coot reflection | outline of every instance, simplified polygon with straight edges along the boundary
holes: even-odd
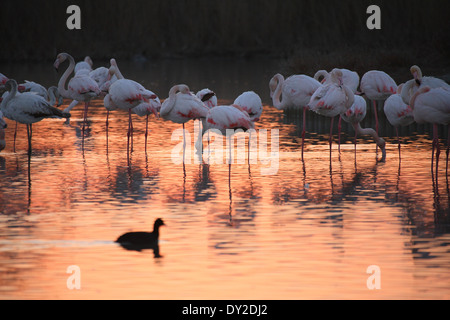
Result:
[[[134,250],[139,252],[145,249],[153,249],[154,251],[155,257],[161,257],[159,253],[159,247],[158,243],[159,235],[159,228],[165,224],[161,218],[155,220],[153,232],[130,232],[122,235],[115,241],[118,243],[124,248],[128,250]]]

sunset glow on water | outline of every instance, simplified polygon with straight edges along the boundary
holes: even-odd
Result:
[[[387,125],[387,160],[379,163],[375,144],[368,138],[358,138],[355,154],[352,129],[344,131],[340,153],[335,135],[330,157],[327,128],[330,120],[322,121],[318,115],[310,115],[304,160],[301,160],[301,141],[298,115],[286,114],[265,103],[263,116],[254,128],[279,131],[279,155],[277,171],[273,174],[263,174],[269,164],[261,161],[238,163],[205,164],[195,161],[194,132],[197,123],[189,122],[185,129],[192,134],[190,164],[173,164],[172,151],[182,140],[171,141],[171,135],[182,126],[150,116],[147,153],[144,144],[145,119],[133,116],[135,129],[131,165],[127,165],[126,150],[128,115],[121,111],[111,112],[108,138],[105,132],[106,113],[101,100],[95,100],[89,112],[89,128],[82,148],[82,106],[73,109],[70,125],[62,120],[44,120],[33,127],[33,153],[28,163],[26,127],[19,124],[15,153],[11,141],[15,124],[7,119],[7,147],[0,154],[0,299],[343,299],[450,299],[449,179],[445,172],[445,151],[441,155],[438,173],[431,173],[431,142],[428,129],[402,136],[401,162],[399,158],[396,140]],[[162,227],[159,246],[162,257],[156,259],[152,250],[139,252],[126,250],[114,242],[121,234],[131,231],[151,231],[155,218],[163,218],[167,226]],[[377,265],[381,271],[381,290],[369,290],[367,267]],[[81,269],[81,290],[69,290],[67,268],[74,265]],[[267,101],[268,88],[261,86],[261,96]],[[273,140],[269,134],[267,147],[270,153]],[[224,144],[224,159],[228,150]]]

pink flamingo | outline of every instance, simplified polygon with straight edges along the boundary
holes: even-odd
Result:
[[[444,80],[437,78],[429,76],[424,77],[420,68],[416,64],[410,68],[411,75],[412,74],[414,78],[410,80],[405,83],[401,95],[402,99],[405,104],[410,104],[410,100],[420,87],[428,86],[431,88],[437,88],[441,87],[445,88],[450,89],[450,85],[447,84]]]
[[[169,92],[169,96],[162,104],[160,112],[160,116],[164,119],[183,125],[183,151],[186,147],[185,132],[185,123],[191,120],[200,119],[205,119],[210,109],[195,95],[191,93],[189,87],[184,84],[179,84],[172,87]],[[201,141],[201,136],[199,133],[199,141]],[[196,143],[196,147],[198,147],[199,143]],[[202,150],[197,148],[198,151]]]
[[[202,142],[204,133],[211,129],[217,130],[223,135],[228,137],[230,141],[229,142],[230,153],[229,157],[230,165],[231,167],[231,135],[227,135],[227,130],[236,130],[241,129],[245,131],[249,130],[254,128],[254,123],[248,113],[239,106],[234,104],[230,106],[218,106],[210,109],[205,119],[203,120],[204,124],[202,133],[199,137],[198,143]]]
[[[134,113],[141,117],[145,116],[146,118],[146,122],[145,143],[145,152],[147,152],[148,129],[149,115],[153,114],[156,116],[155,117],[159,118],[159,112],[161,108],[161,104],[160,99],[157,97],[153,99],[148,100],[150,101],[148,102],[144,102],[132,109]]]
[[[75,64],[73,57],[66,53],[59,53],[54,64],[54,68],[58,69],[61,63],[68,59],[69,61],[69,65],[59,81],[58,86],[59,93],[65,98],[66,98],[78,101],[84,101],[85,105],[83,127],[82,131],[84,136],[89,104],[90,101],[100,95],[100,90],[97,83],[89,76],[89,72],[87,70],[83,69],[77,72],[73,78],[68,82],[68,89],[64,88],[69,77],[74,70]]]
[[[353,91],[354,94],[360,94],[358,90],[360,79],[358,73],[347,69],[337,69],[342,72],[343,76],[342,75],[343,84]],[[323,78],[321,82],[324,86],[325,85],[331,82],[331,75],[325,70],[319,70],[314,76],[315,79],[319,81],[322,76]],[[338,126],[338,135],[339,151],[340,153],[341,127],[342,117],[340,115]]]
[[[283,110],[289,108],[303,109],[303,119],[302,142],[302,159],[303,161],[305,135],[306,131],[306,109],[313,93],[322,85],[317,80],[305,75],[294,75],[286,79],[280,74],[276,74],[269,82],[270,96],[273,102],[273,106],[279,110]],[[283,100],[279,100],[281,96]]]
[[[352,71],[347,69],[339,69],[342,73],[343,75],[342,80],[343,78],[343,82],[348,88],[352,90],[354,94],[358,94],[358,89],[360,81],[360,78],[357,72]],[[314,77],[318,82],[321,77],[323,77],[322,84],[328,84],[331,80],[331,75],[325,70],[319,70],[314,76]]]
[[[330,82],[327,84],[320,87],[312,96],[308,105],[311,110],[321,115],[331,117],[330,134],[330,138],[329,142],[330,146],[330,154],[331,156],[332,144],[332,136],[334,117],[343,114],[353,105],[355,99],[352,91],[348,87],[343,84],[342,75],[343,77],[342,71],[334,68],[330,75]]]
[[[429,123],[433,125],[432,166],[433,167],[434,150],[436,149],[436,173],[437,173],[440,151],[438,132],[438,125],[449,125],[450,123],[450,90],[443,88],[431,88],[427,86],[418,89],[412,97],[410,101],[410,105],[413,111],[414,119],[417,123]],[[449,131],[447,143],[447,159],[446,172],[448,172],[448,165],[450,133],[450,125],[449,127]]]
[[[382,152],[382,158],[378,161],[385,161],[386,156],[385,143],[384,139],[380,138],[376,132],[371,128],[362,128],[360,124],[363,119],[365,118],[367,110],[367,104],[364,98],[358,95],[355,95],[355,100],[353,104],[346,112],[342,114],[342,119],[352,125],[355,131],[355,153],[356,151],[356,139],[358,134],[363,135],[368,135],[372,136],[375,142],[380,148]]]
[[[211,90],[207,88],[200,90],[196,95],[208,108],[212,108],[216,106],[217,106],[218,102],[216,94]]]
[[[31,154],[32,124],[40,121],[46,118],[52,118],[56,117],[61,118],[66,118],[70,117],[70,114],[65,113],[54,107],[46,100],[42,97],[33,93],[18,93],[18,86],[16,81],[11,79],[6,83],[6,87],[9,93],[3,100],[1,104],[1,108],[4,115],[8,118],[23,124],[27,124],[28,146],[28,153]]]
[[[104,99],[104,103],[108,110],[121,109],[128,112],[129,118],[129,123],[127,137],[128,137],[127,144],[127,152],[128,162],[129,164],[130,139],[133,131],[132,118],[132,109],[144,102],[148,103],[150,99],[157,99],[157,96],[152,92],[146,89],[140,84],[132,80],[124,79],[117,66],[112,66],[112,71],[118,76],[118,80],[111,84],[107,94]]]
[[[83,61],[77,62],[74,68],[74,72],[76,73],[81,70],[88,70],[89,72],[92,71],[93,63],[92,59],[88,56],[86,56]]]
[[[385,101],[384,108],[384,112],[390,124],[395,127],[397,138],[398,143],[399,155],[400,157],[400,151],[401,147],[398,128],[400,126],[407,126],[413,123],[414,121],[413,111],[411,107],[402,100],[401,94],[404,84],[400,84],[396,94],[392,95]]]
[[[375,115],[376,123],[376,129],[377,135],[379,130],[379,124],[377,106],[377,101],[384,101],[391,95],[397,93],[397,85],[395,81],[385,72],[376,70],[372,70],[364,74],[361,80],[360,87],[361,91],[365,94],[368,99],[372,101]]]
[[[246,111],[250,118],[254,122],[259,122],[263,109],[262,101],[259,95],[252,91],[247,91],[238,96],[235,100],[233,104],[238,106],[244,111]]]

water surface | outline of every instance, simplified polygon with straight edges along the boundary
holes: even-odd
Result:
[[[164,99],[173,84],[186,83],[195,91],[208,87],[216,92],[221,103],[231,103],[242,91],[253,90],[260,94],[264,102],[264,114],[255,129],[279,129],[279,167],[276,174],[267,175],[261,170],[268,166],[260,161],[228,164],[196,163],[192,140],[190,164],[174,164],[170,154],[179,141],[171,141],[171,134],[181,126],[150,117],[147,152],[144,145],[145,119],[134,116],[134,149],[128,166],[126,151],[127,114],[120,111],[111,113],[108,138],[105,132],[106,113],[101,100],[94,101],[89,112],[89,125],[83,148],[81,130],[82,106],[74,108],[70,125],[56,119],[42,121],[34,126],[32,158],[27,155],[26,126],[19,125],[15,153],[12,144],[14,123],[8,120],[7,147],[0,154],[0,299],[386,299],[450,299],[449,180],[445,173],[445,151],[437,171],[431,171],[430,127],[414,125],[401,130],[402,149],[400,161],[394,132],[382,114],[381,134],[387,139],[387,161],[379,164],[375,144],[369,138],[359,138],[355,154],[352,129],[345,125],[339,153],[335,134],[331,157],[328,142],[329,120],[308,113],[305,158],[301,160],[300,116],[296,113],[278,111],[271,106],[267,84],[280,65],[275,61],[182,61],[157,62],[140,65],[125,64],[124,72],[128,77],[141,82]],[[156,258],[152,250],[140,252],[125,250],[113,241],[124,232],[151,230],[154,220],[162,217],[168,226],[161,228],[160,258]],[[33,80],[48,85],[57,83],[58,77],[48,65],[36,66],[3,66],[3,72],[12,78]],[[367,289],[367,267],[378,265],[381,271],[381,290]],[[67,267],[77,265],[81,271],[81,290],[67,289]],[[370,111],[363,126],[372,126],[374,121]],[[191,121],[185,128],[193,135],[195,125]]]

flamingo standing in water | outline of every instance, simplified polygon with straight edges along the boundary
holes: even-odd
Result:
[[[343,84],[342,75],[343,77],[342,71],[334,68],[330,76],[331,76],[330,81],[327,85],[321,86],[312,96],[308,105],[311,110],[321,115],[331,117],[330,134],[330,138],[329,142],[330,146],[330,155],[331,155],[333,124],[335,116],[345,113],[353,104],[355,99],[352,91],[347,86]]]
[[[73,78],[68,83],[68,89],[64,88],[69,77],[74,70],[75,62],[72,56],[66,53],[59,53],[54,64],[55,69],[59,68],[60,64],[69,59],[69,65],[59,81],[58,86],[59,93],[65,98],[85,102],[84,117],[82,132],[83,132],[83,140],[84,142],[85,125],[86,125],[89,102],[100,94],[100,89],[97,84],[89,75],[89,71],[84,69],[77,72]]]
[[[185,123],[191,120],[199,119],[205,119],[210,109],[195,95],[191,93],[189,87],[184,84],[179,84],[172,87],[169,92],[169,96],[162,104],[160,112],[160,116],[164,119],[183,125],[183,151],[186,147],[185,132]],[[199,133],[199,140],[201,143],[201,136]],[[195,147],[199,146],[198,141]],[[212,111],[215,107],[211,109]]]
[[[270,95],[273,102],[273,106],[279,110],[282,110],[290,108],[303,109],[303,119],[302,142],[302,159],[303,161],[305,135],[306,131],[306,109],[313,93],[322,85],[317,80],[305,75],[294,75],[285,79],[281,74],[277,74],[269,81]]]
[[[145,144],[145,152],[147,152],[148,129],[149,116],[154,113],[155,117],[159,118],[159,112],[161,108],[161,104],[160,99],[157,97],[153,99],[148,100],[150,101],[148,102],[144,102],[132,109],[134,113],[141,117],[145,116],[146,118]]]
[[[129,79],[124,79],[117,66],[112,66],[112,70],[117,76],[118,80],[111,84],[109,88],[108,93],[105,97],[104,100],[105,107],[110,108],[107,110],[121,109],[128,112],[129,118],[129,123],[127,137],[128,137],[127,144],[127,154],[128,162],[129,164],[130,143],[130,139],[133,131],[132,116],[132,109],[144,102],[148,103],[152,99],[157,99],[157,96],[151,91],[144,88],[141,84]]]
[[[400,126],[407,126],[413,123],[414,121],[413,111],[411,107],[403,101],[401,95],[404,84],[399,84],[396,94],[392,95],[385,101],[384,108],[384,112],[390,124],[395,128],[397,137],[399,153],[400,158],[400,151],[401,147],[398,128]]]
[[[343,76],[342,75],[343,84],[353,91],[354,94],[359,94],[358,89],[360,81],[360,78],[357,72],[352,71],[347,69],[337,69],[342,72]],[[324,86],[325,85],[331,82],[331,75],[325,70],[320,70],[314,75],[314,79],[319,80],[322,76],[323,78],[321,82]],[[340,115],[338,126],[338,136],[339,150],[340,152],[341,126],[342,118]]]
[[[360,124],[363,119],[365,118],[367,110],[367,104],[364,98],[358,95],[355,95],[355,100],[352,106],[342,115],[342,119],[352,125],[355,131],[355,153],[356,151],[356,139],[358,134],[363,135],[368,135],[372,136],[377,145],[379,146],[382,152],[382,157],[379,161],[385,161],[386,156],[385,145],[385,141],[371,128],[362,128]]]
[[[397,93],[397,85],[395,81],[385,72],[376,70],[372,70],[364,74],[361,80],[360,87],[361,91],[365,94],[368,99],[372,101],[375,115],[376,123],[376,129],[377,135],[379,130],[379,124],[377,106],[377,101],[384,101],[390,96]]]
[[[0,110],[0,151],[1,151],[6,148],[5,135],[5,130],[7,127],[7,125],[3,118],[3,114]]]
[[[413,111],[414,119],[417,123],[429,123],[433,125],[432,166],[433,167],[434,150],[436,149],[436,172],[437,174],[440,151],[438,132],[438,125],[450,125],[450,95],[450,90],[443,88],[431,88],[428,86],[420,88],[417,91],[412,97],[410,101],[410,105]],[[449,131],[447,143],[447,157],[446,172],[448,172],[448,162],[450,143],[450,126],[449,127],[448,131]]]
[[[437,78],[429,76],[424,77],[420,68],[416,64],[409,69],[414,78],[408,81],[404,84],[403,89],[401,93],[401,98],[405,104],[409,104],[412,97],[417,91],[421,87],[427,86],[431,88],[437,88],[442,87],[450,90],[450,86],[444,80]]]
[[[6,84],[6,89],[10,92],[3,100],[0,107],[5,116],[12,120],[16,121],[23,124],[27,124],[28,146],[28,153],[31,154],[32,124],[40,121],[46,118],[51,118],[55,117],[62,118],[66,118],[70,117],[70,114],[65,113],[54,107],[46,100],[42,97],[33,93],[18,93],[18,86],[16,81],[11,79]]]

